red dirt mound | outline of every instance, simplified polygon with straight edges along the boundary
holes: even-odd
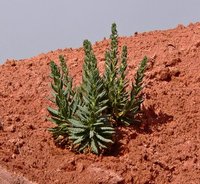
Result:
[[[83,59],[83,49],[61,49],[20,61],[10,60],[0,66],[0,165],[8,170],[22,175],[32,181],[42,184],[69,184],[97,184],[134,183],[147,184],[153,183],[196,184],[200,182],[200,71],[200,22],[186,27],[180,25],[175,29],[136,34],[130,37],[120,37],[120,46],[127,44],[129,52],[128,78],[132,79],[139,61],[146,55],[149,59],[149,64],[145,79],[145,98],[143,110],[142,126],[137,128],[132,127],[126,128],[117,128],[120,138],[118,143],[114,146],[110,155],[101,156],[78,154],[73,153],[69,150],[56,147],[52,137],[46,129],[54,125],[46,120],[48,115],[46,108],[50,103],[47,99],[51,92],[49,75],[50,71],[49,64],[50,60],[58,61],[58,55],[62,54],[67,58],[70,71],[76,85],[80,82]],[[94,49],[98,59],[98,64],[101,71],[103,70],[105,49],[109,46],[109,39],[95,43]]]

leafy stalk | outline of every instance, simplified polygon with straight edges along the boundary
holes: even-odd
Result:
[[[146,64],[147,59],[145,58],[136,74],[135,80],[135,84],[132,82],[132,88],[130,94],[126,91],[128,86],[128,80],[124,77],[126,77],[127,62],[128,57],[127,56],[127,46],[123,46],[122,51],[121,57],[119,56],[118,47],[118,40],[117,42],[118,36],[115,22],[112,26],[112,32],[110,37],[111,41],[111,45],[110,50],[106,51],[105,59],[106,61],[105,66],[104,81],[104,85],[107,92],[108,100],[109,98],[108,104],[109,108],[108,113],[110,113],[115,121],[119,122],[123,122],[130,125],[127,121],[127,115],[132,117],[132,120],[139,110],[142,102],[142,97],[137,96],[142,89],[142,82],[144,75]]]
[[[87,40],[85,40],[84,43],[85,56],[83,70],[83,83],[82,87],[83,99],[83,106],[79,106],[79,107],[76,113],[75,118],[68,119],[72,125],[70,129],[70,138],[76,146],[79,151],[90,150],[98,155],[103,149],[107,149],[109,145],[113,143],[112,138],[115,131],[114,130],[109,123],[107,117],[103,112],[107,109],[107,101],[105,98],[106,92],[103,85],[103,82],[99,74],[97,66],[97,62],[94,54],[92,48],[91,43]]]
[[[68,132],[68,128],[70,125],[68,120],[76,110],[77,109],[77,105],[75,99],[76,99],[76,95],[73,90],[72,87],[72,81],[71,77],[69,77],[68,73],[68,69],[65,60],[63,56],[59,56],[60,64],[61,68],[60,68],[56,65],[54,61],[50,62],[51,71],[51,75],[49,76],[54,80],[51,84],[53,91],[53,96],[54,98],[50,100],[57,106],[57,109],[53,109],[52,107],[48,107],[47,109],[51,115],[50,121],[51,121],[57,125],[53,128],[49,128],[50,132],[52,132],[55,137],[57,137],[60,135],[66,135]]]
[[[141,105],[143,101],[143,96],[144,95],[140,94],[143,88],[143,79],[144,77],[147,64],[147,57],[145,56],[141,62],[139,67],[134,78],[135,79],[135,83],[132,82],[132,87],[129,95],[130,95],[129,99],[126,102],[123,109],[120,114],[121,120],[127,125],[131,124],[133,121],[134,116],[139,113],[141,106]]]

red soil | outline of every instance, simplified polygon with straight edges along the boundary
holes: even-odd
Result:
[[[153,183],[196,184],[200,182],[200,76],[200,22],[186,27],[180,25],[175,29],[136,34],[130,37],[123,37],[119,39],[121,45],[127,44],[129,52],[128,78],[132,79],[139,61],[147,54],[149,61],[149,65],[144,82],[146,86],[144,91],[146,95],[143,108],[142,126],[138,128],[133,127],[125,128],[121,127],[117,130],[120,137],[119,141],[113,146],[111,154],[99,157],[91,154],[75,154],[69,150],[56,147],[51,135],[46,129],[54,125],[47,120],[48,113],[46,109],[50,102],[46,99],[50,94],[49,61],[53,60],[58,61],[58,55],[62,54],[67,58],[69,68],[76,84],[80,82],[83,59],[83,49],[61,49],[29,59],[17,61],[11,60],[0,66],[0,165],[12,172],[21,174],[30,180],[40,184],[67,184],[95,184],[136,183],[147,184]],[[98,59],[99,69],[103,70],[105,49],[109,46],[108,39],[95,44],[94,49]]]

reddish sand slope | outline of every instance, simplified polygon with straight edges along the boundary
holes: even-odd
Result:
[[[129,51],[128,78],[132,80],[135,68],[145,54],[149,59],[149,65],[145,79],[145,99],[143,109],[142,127],[138,128],[131,127],[127,128],[121,128],[117,130],[121,139],[112,149],[112,154],[99,157],[92,155],[75,154],[66,149],[62,149],[55,146],[51,134],[46,130],[53,124],[45,119],[48,115],[46,108],[50,103],[47,99],[50,94],[49,64],[50,60],[58,61],[58,55],[62,54],[68,58],[68,66],[76,84],[80,82],[83,59],[83,49],[60,49],[28,59],[17,61],[6,61],[0,68],[0,165],[10,171],[23,175],[30,180],[42,184],[103,184],[128,183],[148,184],[152,183],[161,184],[167,183],[180,184],[200,184],[200,22],[186,27],[180,25],[175,29],[136,34],[130,37],[123,37],[119,39],[120,45],[127,44]],[[94,50],[98,57],[99,68],[103,71],[104,61],[104,53],[109,44],[108,39],[94,44]]]

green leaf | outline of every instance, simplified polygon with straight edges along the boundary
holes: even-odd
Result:
[[[94,130],[90,130],[89,137],[90,139],[94,137]]]
[[[55,86],[52,82],[51,85],[52,89],[56,92],[58,92],[58,88],[56,84]]]
[[[87,121],[87,115],[82,112],[83,111],[77,110],[76,113],[77,117],[83,122]]]
[[[101,108],[97,111],[94,113],[97,115],[106,109],[107,109],[107,106],[105,106]]]
[[[110,127],[101,127],[99,128],[103,131],[114,131],[114,128]]]
[[[68,119],[68,120],[72,125],[73,127],[82,128],[87,128],[87,126],[83,125],[80,121],[73,119]]]
[[[72,132],[70,132],[70,134],[69,139],[74,140],[72,141],[79,139],[80,137],[80,135],[77,136],[76,134],[72,134]]]
[[[82,133],[86,130],[85,129],[81,128],[68,128],[68,130],[74,134],[81,133]]]
[[[72,143],[74,144],[79,144],[84,140],[84,136],[80,137],[76,140]]]
[[[112,143],[114,142],[110,139],[105,138],[102,136],[98,134],[96,134],[96,137],[100,140],[107,143]]]
[[[99,152],[98,145],[94,139],[92,139],[91,142],[91,147],[93,152],[97,154],[99,154]]]
[[[79,148],[79,151],[82,151],[89,146],[89,142],[87,141],[83,142],[82,142]]]
[[[47,109],[51,115],[59,118],[60,116],[59,117],[59,112],[56,110],[50,107],[47,108]]]
[[[113,131],[105,131],[101,133],[101,135],[110,134],[110,135],[115,134],[115,133],[114,129]]]
[[[48,119],[58,125],[65,123],[67,123],[67,121],[62,119],[58,119],[54,117],[52,117]]]
[[[92,125],[94,126],[99,126],[97,127],[102,126],[104,125],[104,122],[97,122]]]
[[[78,105],[79,110],[80,110],[86,114],[90,114],[89,110],[88,110],[87,106],[83,105],[85,106],[82,106]]]
[[[109,148],[108,147],[99,141],[98,140],[98,144],[101,148],[105,149]]]

